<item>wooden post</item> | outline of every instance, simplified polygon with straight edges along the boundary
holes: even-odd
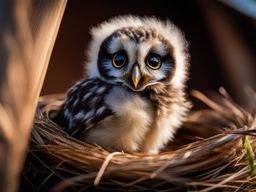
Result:
[[[7,0],[0,0],[0,192],[9,192],[17,191],[18,187],[20,174],[24,161],[36,106],[43,82],[52,50],[64,11],[67,0]]]

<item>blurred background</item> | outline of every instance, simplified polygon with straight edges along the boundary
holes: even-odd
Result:
[[[135,14],[141,16],[155,16],[162,19],[168,18],[182,30],[190,44],[191,63],[190,76],[188,84],[188,92],[192,89],[196,89],[206,93],[212,90],[217,90],[221,86],[225,87],[238,103],[248,106],[250,102],[248,96],[244,94],[248,86],[256,90],[256,1],[254,0],[236,0],[224,1],[210,0],[206,1],[202,0],[174,0],[167,2],[163,0],[152,1],[148,0],[128,0],[130,1],[110,0],[106,1],[102,0],[85,1],[69,0],[65,12],[55,44],[41,95],[67,92],[68,88],[83,77],[83,64],[86,57],[84,53],[90,40],[89,29],[103,21],[117,15],[130,14]]]

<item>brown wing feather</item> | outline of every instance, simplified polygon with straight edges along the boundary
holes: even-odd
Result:
[[[113,114],[112,110],[108,107],[104,101],[105,97],[111,88],[113,86],[97,78],[95,79],[90,79],[78,82],[68,91],[66,100],[61,107],[59,111],[56,119],[57,119],[58,124],[65,128],[66,131],[73,135],[79,136],[91,127],[93,126],[107,117]]]

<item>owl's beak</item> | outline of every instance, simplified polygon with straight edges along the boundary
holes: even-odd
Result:
[[[137,88],[142,76],[140,69],[138,64],[134,64],[134,65],[131,71],[131,79],[133,83],[133,85],[135,89]]]
[[[131,88],[131,89],[135,91],[139,91],[143,90],[146,86],[151,85],[150,82],[152,81],[152,77],[151,77],[148,75],[142,73],[140,67],[136,62],[132,67],[132,68],[129,73],[124,74],[122,78],[126,83],[127,86]]]

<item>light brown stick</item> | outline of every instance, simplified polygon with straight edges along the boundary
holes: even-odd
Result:
[[[68,0],[33,0],[33,2],[29,0],[0,0],[1,7],[0,8],[0,99],[0,191],[7,192],[12,192],[17,190],[19,182],[19,177],[25,157],[28,141],[35,112],[36,106],[48,65],[50,57],[67,1]]]

